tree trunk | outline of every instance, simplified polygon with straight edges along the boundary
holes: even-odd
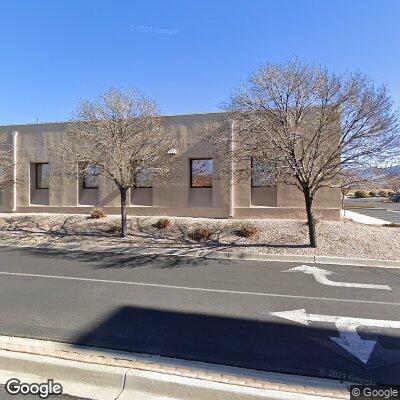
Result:
[[[127,234],[127,221],[126,204],[126,200],[127,190],[125,189],[120,189],[121,209],[121,237],[125,237]]]
[[[310,246],[314,248],[318,247],[317,246],[316,229],[315,224],[315,220],[313,210],[313,195],[311,195],[310,191],[307,187],[307,189],[303,190],[305,201],[307,216],[307,220],[309,231],[309,238]]]

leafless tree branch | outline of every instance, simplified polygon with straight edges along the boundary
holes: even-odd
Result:
[[[101,94],[96,101],[83,101],[76,109],[58,148],[60,155],[57,171],[65,176],[69,175],[73,180],[86,174],[86,164],[97,165],[99,175],[114,182],[121,196],[122,235],[126,236],[126,194],[129,188],[134,187],[140,174],[147,170],[152,176],[154,181],[161,181],[168,178],[174,170],[174,157],[167,153],[172,148],[179,149],[176,137],[169,129],[160,115],[156,104],[141,93],[135,90],[122,91],[117,89],[112,89]]]
[[[370,79],[359,72],[341,75],[331,73],[324,68],[305,64],[296,60],[283,64],[266,64],[250,76],[247,82],[234,92],[229,101],[222,105],[227,112],[229,121],[234,121],[234,137],[230,138],[228,123],[210,126],[206,130],[211,149],[221,157],[230,160],[235,166],[248,165],[251,157],[263,159],[276,166],[275,181],[289,183],[299,188],[304,194],[310,234],[310,245],[316,247],[316,236],[313,212],[313,202],[316,194],[322,187],[337,187],[338,182],[346,177],[347,171],[354,170],[367,166],[371,168],[387,163],[398,162],[399,138],[399,123],[398,112],[393,110],[393,103],[385,86],[376,87]],[[252,171],[248,168],[239,167],[234,171],[224,171],[227,178],[233,174],[239,179],[249,179]]]

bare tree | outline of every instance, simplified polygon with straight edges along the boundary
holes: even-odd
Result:
[[[175,137],[169,130],[160,116],[158,109],[155,103],[136,90],[121,91],[114,88],[101,94],[96,101],[83,101],[78,107],[67,127],[67,132],[63,136],[58,150],[60,154],[58,169],[63,175],[70,174],[74,179],[87,176],[89,171],[93,175],[105,178],[113,182],[119,191],[121,204],[121,236],[127,236],[127,210],[126,205],[128,189],[135,187],[139,179],[149,179],[150,174],[153,180],[163,180],[172,172],[175,156],[168,151],[179,146]]]
[[[387,167],[383,170],[381,182],[381,186],[382,185],[387,188],[392,190],[394,192],[399,192],[400,190],[400,168],[398,164],[397,166]]]
[[[14,162],[12,146],[8,141],[7,135],[3,134],[0,134],[0,189],[3,190],[7,186],[13,183],[14,179],[14,168],[15,164]]]
[[[398,175],[394,175],[389,178],[388,179],[386,182],[387,187],[392,190],[392,191],[397,193],[398,192],[400,191],[400,176]]]
[[[356,169],[364,165],[379,165],[382,161],[392,157],[394,150],[398,149],[398,118],[392,107],[392,101],[385,86],[375,87],[370,79],[358,72],[342,75],[336,75],[320,67],[307,65],[295,60],[284,64],[267,64],[252,74],[244,85],[234,92],[229,101],[223,106],[234,125],[232,138],[229,132],[220,133],[228,124],[223,124],[219,130],[214,126],[214,131],[208,139],[212,144],[212,149],[225,159],[229,158],[235,167],[232,173],[246,179],[250,179],[251,169],[246,167],[252,157],[274,168],[266,168],[270,180],[295,185],[304,195],[309,230],[310,246],[317,247],[317,242],[313,207],[316,194],[324,187],[336,187],[340,176],[348,169]]]
[[[342,209],[344,206],[344,201],[349,192],[353,190],[365,188],[370,187],[381,181],[381,176],[376,169],[371,170],[367,169],[359,170],[351,169],[347,169],[342,171],[332,183],[331,187],[339,187],[341,194],[341,203]]]
[[[342,175],[338,177],[337,182],[337,186],[339,187],[341,194],[341,206],[343,209],[344,205],[344,202],[345,198],[349,193],[350,191],[355,189],[355,188],[359,187],[360,181],[358,177],[358,175],[356,175],[349,171],[350,172],[345,172],[341,174]]]

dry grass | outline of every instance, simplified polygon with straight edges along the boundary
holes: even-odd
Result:
[[[253,237],[259,233],[259,228],[253,223],[245,223],[236,229],[235,233],[240,237],[247,238]]]
[[[105,212],[100,208],[93,208],[91,211],[89,218],[92,219],[98,219],[105,218],[107,216]]]
[[[390,223],[382,225],[386,227],[396,228],[400,228],[400,224],[398,223]]]
[[[210,240],[213,234],[213,232],[211,229],[207,228],[199,227],[201,228],[197,228],[190,232],[189,231],[188,237],[193,240],[196,241],[200,242],[202,241],[206,241]]]
[[[78,215],[30,214],[0,214],[0,244],[11,245],[19,244],[32,245],[61,244],[72,244],[83,248],[87,245],[102,245],[114,248],[130,246],[134,247],[138,246],[151,248],[203,249],[217,251],[233,251],[249,253],[314,254],[336,256],[400,260],[400,226],[375,226],[358,224],[351,221],[320,221],[317,228],[319,246],[316,250],[308,247],[308,228],[304,220],[276,220],[270,219],[237,221],[239,220],[194,218],[167,218],[172,222],[168,229],[159,229],[153,225],[161,218],[157,217],[129,217],[128,222],[128,237],[119,238],[119,216],[110,216],[97,220]],[[258,229],[258,234],[250,237],[238,237],[236,232],[239,227],[250,223]],[[213,233],[208,240],[193,240],[189,234],[199,228],[207,228]]]
[[[153,226],[159,229],[166,229],[170,227],[171,225],[171,221],[167,218],[161,218],[157,220]]]

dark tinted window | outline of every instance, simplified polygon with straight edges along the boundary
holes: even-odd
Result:
[[[143,169],[142,167],[138,173],[137,173],[135,181],[135,187],[140,188],[151,188],[152,186],[152,173],[151,168],[143,167]]]
[[[39,189],[48,189],[49,187],[49,164],[47,163],[37,163],[36,166],[36,188]]]
[[[190,162],[191,174],[190,178],[191,180],[190,185],[194,188],[198,187],[201,188],[207,188],[212,187],[213,162],[212,159],[191,159]]]
[[[91,189],[95,189],[99,187],[99,166],[95,164],[87,164],[85,168],[85,173],[83,179],[83,187],[86,188]]]
[[[273,164],[269,161],[261,160],[256,158],[252,158],[251,161],[252,174],[251,175],[251,187],[263,187],[270,186],[274,184],[274,168]]]

